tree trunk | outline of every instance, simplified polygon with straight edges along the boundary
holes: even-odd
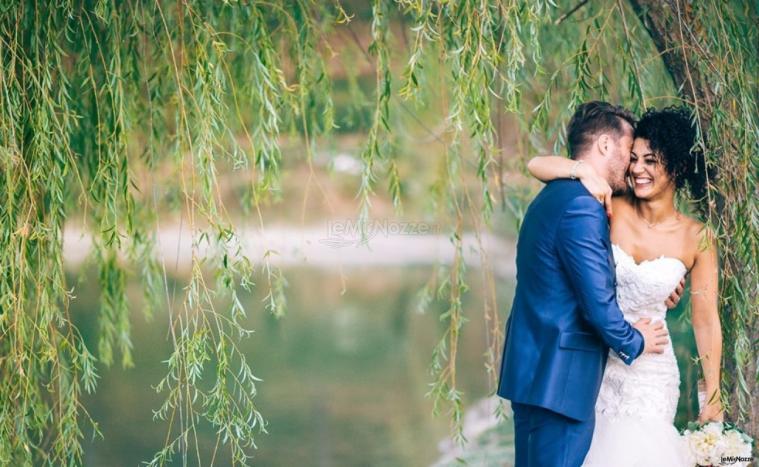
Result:
[[[629,0],[630,4],[648,32],[660,53],[667,69],[682,98],[689,102],[690,107],[698,107],[705,110],[704,115],[700,115],[702,127],[707,124],[711,115],[712,95],[708,82],[692,64],[696,62],[696,58],[689,47],[684,46],[693,42],[692,31],[701,30],[697,26],[697,21],[693,14],[692,8],[688,3],[681,4],[680,0]]]

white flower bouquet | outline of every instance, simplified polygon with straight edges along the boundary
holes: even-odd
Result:
[[[728,465],[736,467],[748,467],[752,461],[753,439],[734,425],[728,423],[710,422],[702,425],[696,422],[690,422],[682,435],[696,465],[701,466],[721,466]]]

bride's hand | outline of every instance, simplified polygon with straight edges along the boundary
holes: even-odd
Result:
[[[599,176],[591,166],[587,164],[581,164],[578,168],[577,177],[590,193],[594,197],[606,208],[607,216],[611,217],[612,213],[612,190],[609,184],[604,178]]]
[[[721,402],[718,397],[712,401],[706,404],[699,415],[699,423],[704,423],[712,421],[723,422],[724,420],[724,412],[722,408]]]
[[[673,291],[665,302],[668,309],[675,309],[682,297],[684,291],[685,283],[685,277],[683,277],[678,285],[674,291]]]

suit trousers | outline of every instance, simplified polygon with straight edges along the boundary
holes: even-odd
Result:
[[[516,454],[515,467],[581,467],[591,443],[595,422],[594,414],[589,420],[579,421],[538,406],[516,403],[512,402],[512,406],[515,430],[515,448]]]

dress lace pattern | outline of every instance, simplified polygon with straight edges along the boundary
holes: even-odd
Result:
[[[629,367],[611,350],[596,407],[596,412],[611,417],[622,415],[643,418],[654,417],[673,423],[679,395],[680,376],[671,342],[662,354],[642,354]],[[664,321],[667,309],[665,302],[687,271],[680,259],[665,257],[636,263],[634,259],[617,245],[613,245],[617,279],[617,300],[626,321],[633,323],[642,318],[650,318],[654,321]]]
[[[583,466],[645,466],[650,465],[673,466],[692,466],[680,437],[673,424],[679,396],[680,375],[671,342],[663,354],[642,354],[629,367],[611,350],[609,356],[596,406],[596,425],[592,444]],[[665,256],[637,263],[634,258],[617,245],[613,245],[617,280],[617,300],[625,318],[630,324],[642,318],[650,318],[654,321],[664,321],[667,310],[665,301],[687,272],[686,266],[677,258]]]

